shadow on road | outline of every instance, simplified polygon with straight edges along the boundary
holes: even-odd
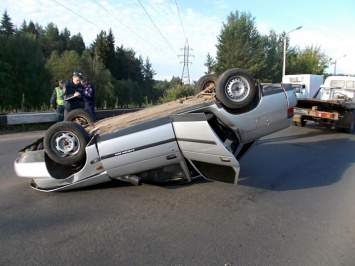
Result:
[[[278,137],[261,140],[258,144],[241,162],[241,170],[238,184],[267,190],[282,191],[302,189],[325,186],[333,184],[337,182],[341,179],[345,172],[355,161],[354,150],[355,152],[355,143],[353,135],[345,134],[340,134],[332,130],[316,131],[312,133],[293,134],[293,130],[289,136],[282,135],[279,139]]]

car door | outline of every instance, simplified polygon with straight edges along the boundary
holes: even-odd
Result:
[[[229,147],[220,140],[208,123],[208,122],[204,113],[190,113],[188,114],[173,115],[173,126],[179,147],[183,155],[201,175],[210,180],[237,184],[240,167],[238,162],[229,149]]]

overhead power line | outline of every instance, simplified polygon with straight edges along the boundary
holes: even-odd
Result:
[[[145,42],[150,45],[154,47],[155,49],[156,47],[150,43],[149,42],[138,35],[126,25],[122,22],[115,16],[105,8],[96,1],[95,0],[91,0],[94,2],[107,13],[110,15],[123,26],[124,26],[126,30],[127,28],[132,34],[133,32],[133,36],[136,37],[136,36],[138,37]],[[130,46],[132,46],[131,44]]]
[[[102,31],[106,31],[100,27],[87,19],[74,11],[71,9],[65,6],[59,2],[55,0],[52,0],[56,3],[60,5],[66,9],[80,17],[89,23],[96,27]],[[124,43],[128,46],[132,46],[131,45],[124,41],[116,37],[119,40],[123,43]]]
[[[66,9],[80,17],[89,23],[98,28],[101,30],[104,30],[97,25],[87,19],[74,11],[67,7],[55,0],[52,0],[59,5],[60,5]]]
[[[186,41],[188,39],[183,25],[181,17],[178,6],[177,1],[175,0],[175,2],[178,13],[181,25],[185,36]]]
[[[165,37],[161,32],[151,17],[148,13],[146,9],[144,7],[140,1],[141,0],[138,0],[139,3],[149,18],[153,24],[160,34],[171,49],[172,50],[174,54],[178,56],[170,44]]]

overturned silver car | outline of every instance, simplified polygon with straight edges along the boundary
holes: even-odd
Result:
[[[21,150],[20,156],[14,163],[15,172],[18,176],[32,179],[31,185],[34,189],[42,191],[61,191],[83,187],[110,181],[114,179],[129,182],[137,186],[144,182],[188,182],[195,178],[201,176],[209,180],[219,181],[237,184],[240,167],[238,162],[259,138],[290,126],[292,121],[293,109],[297,102],[296,96],[291,84],[273,85],[263,86],[246,71],[238,68],[228,70],[218,77],[203,76],[198,83],[198,94],[193,97],[188,97],[180,100],[109,118],[93,123],[82,110],[76,110],[63,121],[55,124],[47,130],[43,138]]]

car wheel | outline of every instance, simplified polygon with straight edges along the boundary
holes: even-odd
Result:
[[[48,129],[45,134],[44,139],[44,148],[47,155],[54,161],[60,164],[67,165],[73,164],[77,163],[81,161],[85,158],[85,148],[89,140],[89,135],[83,127],[78,124],[74,122],[68,121],[64,121],[55,124]]]
[[[94,120],[92,116],[87,112],[83,109],[74,109],[68,113],[64,119],[64,121],[71,121],[76,123],[82,126],[83,127],[85,127],[94,123]]]
[[[218,79],[216,86],[216,97],[221,103],[227,107],[232,109],[239,108],[247,107],[252,101],[258,87],[254,79],[251,74],[244,70],[237,68],[226,70]]]
[[[208,74],[208,75],[203,76],[197,81],[195,89],[195,93],[197,94],[202,91],[206,89],[213,89],[216,87],[216,83],[218,78],[217,76],[212,74]]]

